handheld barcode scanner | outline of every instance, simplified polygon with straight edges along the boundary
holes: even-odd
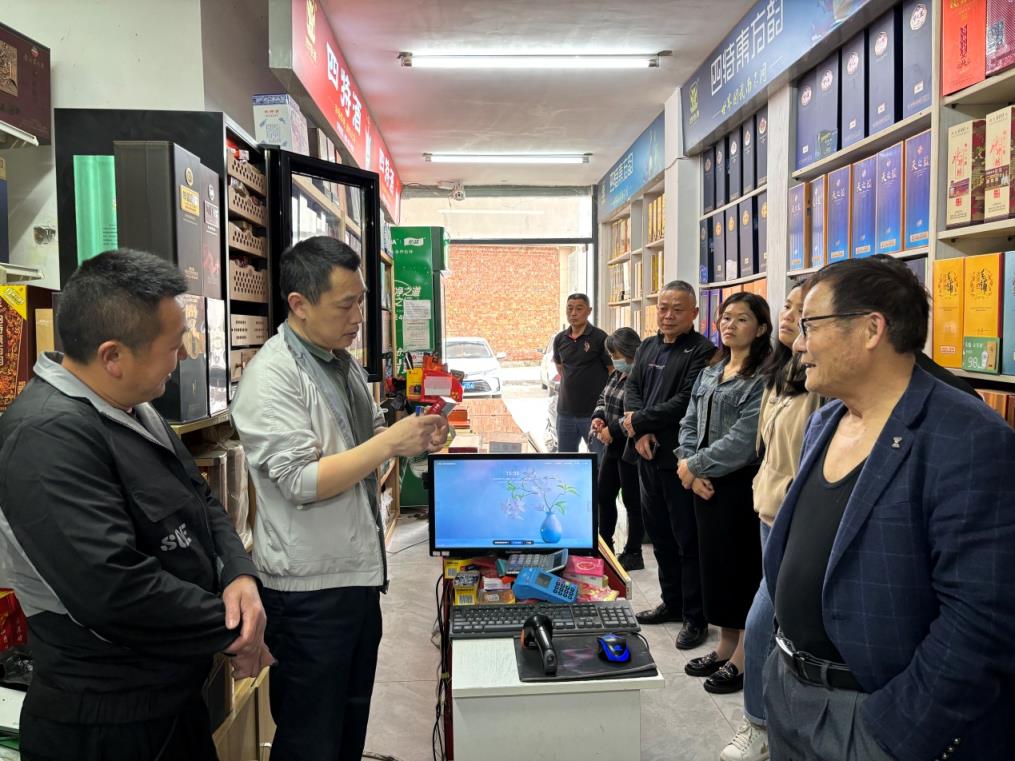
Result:
[[[552,620],[547,616],[540,614],[535,614],[527,619],[523,626],[521,645],[526,648],[538,648],[543,662],[544,673],[551,676],[556,674],[558,661],[556,652],[552,644],[553,626]]]

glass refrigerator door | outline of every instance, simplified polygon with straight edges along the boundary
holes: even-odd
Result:
[[[360,270],[367,288],[367,294],[363,306],[363,320],[358,337],[347,349],[366,370],[371,381],[381,380],[381,294],[379,185],[377,174],[280,150],[268,150],[269,202],[275,222],[272,251],[273,284],[276,320],[280,322],[288,314],[288,307],[278,287],[278,264],[281,252],[296,243],[317,236],[328,236],[346,244],[361,257]]]

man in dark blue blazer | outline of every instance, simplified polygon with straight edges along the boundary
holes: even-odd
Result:
[[[927,761],[935,759],[988,761],[1015,757],[1015,432],[991,408],[930,376],[913,363],[926,340],[929,308],[926,292],[906,266],[879,257],[833,264],[816,275],[808,287],[797,346],[807,371],[807,389],[838,400],[815,412],[806,432],[800,469],[773,527],[765,552],[765,577],[776,608],[777,644],[765,667],[765,693],[772,761],[817,759]]]

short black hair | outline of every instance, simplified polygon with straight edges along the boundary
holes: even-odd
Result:
[[[567,296],[566,301],[575,300],[579,300],[584,302],[588,306],[590,306],[590,300],[588,296],[584,293],[577,292],[571,294]]]
[[[716,317],[717,323],[727,307],[735,303],[741,302],[747,305],[759,324],[766,327],[766,331],[752,341],[748,357],[741,369],[739,374],[744,377],[752,377],[758,372],[772,351],[771,337],[773,332],[770,311],[767,301],[757,294],[745,292],[737,292],[725,299],[720,305]],[[721,359],[725,360],[731,356],[731,350],[724,344],[721,348]]]
[[[915,274],[903,261],[885,255],[876,255],[868,258],[847,260],[827,266],[812,276],[806,284],[807,292],[822,282],[831,289],[835,313],[860,312],[879,312],[886,318],[888,339],[896,352],[917,354],[922,351],[927,339],[930,310],[928,293]]]
[[[68,281],[60,297],[56,321],[57,328],[66,356],[76,362],[87,364],[91,362],[101,344],[111,340],[119,341],[135,353],[149,345],[159,334],[162,328],[159,313],[160,302],[167,298],[174,298],[187,290],[187,283],[183,274],[169,262],[149,253],[123,248],[105,252],[81,264]]]
[[[693,304],[697,305],[697,295],[693,286],[688,282],[681,280],[675,280],[666,283],[660,290],[660,293],[664,291],[675,291],[689,294]]]
[[[280,261],[280,282],[282,299],[288,303],[288,296],[292,293],[299,293],[312,304],[317,304],[323,293],[330,289],[331,272],[338,266],[350,271],[358,271],[362,258],[348,245],[329,236],[316,236],[296,243],[283,252]]]

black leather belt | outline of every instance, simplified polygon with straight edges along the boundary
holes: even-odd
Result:
[[[779,653],[791,671],[803,682],[833,689],[864,691],[845,664],[830,661],[813,656],[807,652],[796,650],[791,642],[780,634],[776,634],[776,642]]]

